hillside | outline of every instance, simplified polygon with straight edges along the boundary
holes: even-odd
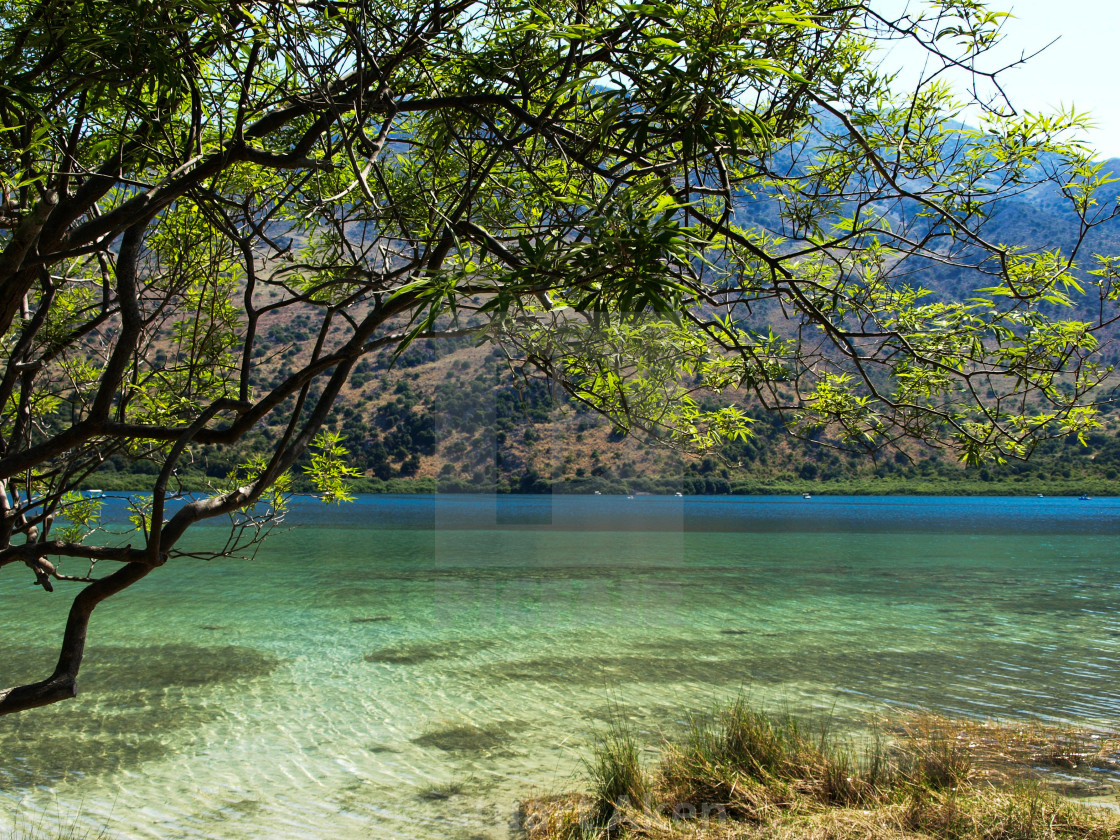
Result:
[[[793,492],[1110,493],[1120,465],[1119,423],[1112,422],[1082,445],[1074,441],[1045,443],[1028,463],[1011,463],[967,471],[947,453],[913,446],[875,454],[845,451],[826,439],[799,441],[786,433],[781,419],[754,409],[754,438],[698,460],[613,431],[603,418],[574,404],[539,381],[518,379],[489,346],[458,339],[420,342],[393,363],[387,353],[361,361],[333,413],[332,426],[342,432],[355,469],[363,473],[356,489],[458,492],[655,492],[664,493]],[[1081,234],[1076,216],[1066,207],[1058,187],[1048,184],[1002,202],[987,221],[988,241],[1057,246],[1069,254]],[[268,387],[288,376],[306,354],[313,333],[298,311],[285,311],[263,328],[254,352],[259,386]],[[253,454],[268,451],[280,433],[284,411],[271,414],[273,424],[256,430],[231,452],[199,447],[178,477],[184,487],[195,488],[226,477]],[[919,274],[899,279],[931,289],[937,297],[956,300],[973,294],[980,276],[926,262]],[[141,486],[134,476],[155,473],[155,463],[113,457],[88,484],[107,488]],[[1079,248],[1083,267],[1093,253],[1120,254],[1120,217],[1089,230]],[[780,233],[781,215],[774,202],[742,198],[738,213],[741,222]],[[1060,317],[1091,319],[1099,301],[1091,286],[1080,304]],[[1102,187],[1101,208],[1115,207],[1120,194],[1120,183]],[[727,394],[717,400],[752,407],[745,394]],[[755,316],[763,320],[779,315],[779,309],[762,305]],[[1120,350],[1106,345],[1104,359],[1120,361]],[[1120,159],[1108,162],[1104,170],[1120,172]]]
[[[614,430],[604,418],[554,393],[540,380],[516,380],[496,351],[463,340],[423,342],[409,349],[392,367],[388,354],[363,361],[332,415],[330,426],[343,434],[351,465],[364,476],[353,485],[360,492],[565,492],[717,494],[782,492],[837,493],[1110,493],[1120,473],[1120,424],[1109,422],[1107,429],[1089,436],[1085,447],[1073,440],[1044,443],[1030,460],[967,470],[947,452],[914,446],[871,454],[840,449],[827,439],[801,440],[788,435],[779,417],[754,409],[754,437],[702,458],[683,455]],[[282,430],[283,411],[269,424],[255,431],[235,450],[197,447],[179,479],[187,489],[221,481],[253,454],[264,451]],[[117,455],[88,484],[105,489],[130,489],[141,486],[134,476],[155,473],[154,462],[131,463]],[[301,341],[298,324],[268,335],[278,351],[266,366],[276,378],[281,375],[288,351]],[[739,394],[719,398],[747,404]]]

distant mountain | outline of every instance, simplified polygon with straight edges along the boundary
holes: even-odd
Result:
[[[1022,244],[1030,248],[1059,247],[1067,254],[1071,252],[1080,234],[1079,220],[1071,210],[1057,185],[1049,183],[1020,196],[1002,201],[989,222],[989,238],[999,242]],[[1113,219],[1089,231],[1080,250],[1080,261],[1084,267],[1092,254],[1120,255],[1120,218]],[[1120,182],[1103,185],[1098,192],[1098,212],[1106,212],[1115,207],[1120,196]],[[1105,162],[1104,173],[1111,172],[1120,178],[1120,157]]]

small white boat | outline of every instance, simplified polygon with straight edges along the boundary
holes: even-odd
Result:
[[[811,494],[807,493],[804,493],[802,497],[802,498],[806,500],[810,500],[812,498]]]
[[[683,497],[683,494],[680,492],[676,492],[675,495],[677,497]]]
[[[103,495],[104,491],[100,489],[90,489],[85,492],[91,496],[99,496]]]

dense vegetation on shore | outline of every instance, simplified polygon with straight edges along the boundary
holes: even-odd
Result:
[[[692,718],[682,738],[665,742],[653,767],[643,762],[638,738],[617,719],[586,761],[588,792],[534,798],[522,803],[521,824],[530,840],[590,840],[594,838],[694,838],[796,838],[800,840],[880,840],[919,836],[974,840],[1111,839],[1120,836],[1120,817],[1113,809],[1077,804],[1063,795],[1115,793],[1099,780],[1116,778],[1120,756],[1116,734],[1030,724],[963,722],[914,713],[879,728],[861,747],[830,732],[828,726],[808,727],[789,717],[773,718],[749,708],[740,697],[709,718]]]

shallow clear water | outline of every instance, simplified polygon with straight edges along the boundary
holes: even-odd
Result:
[[[0,826],[57,816],[139,838],[212,837],[505,837],[518,796],[573,787],[584,745],[613,713],[630,719],[651,746],[686,715],[742,690],[763,707],[855,720],[893,704],[978,716],[1032,716],[1114,726],[1120,706],[1115,673],[1120,650],[1120,500],[1053,499],[512,497],[369,497],[339,508],[297,502],[288,521],[301,527],[272,539],[254,561],[176,561],[97,610],[77,701],[0,719]],[[27,571],[8,567],[0,577],[0,685],[49,673],[67,602],[30,588]],[[196,533],[198,545],[223,539],[216,526]]]

